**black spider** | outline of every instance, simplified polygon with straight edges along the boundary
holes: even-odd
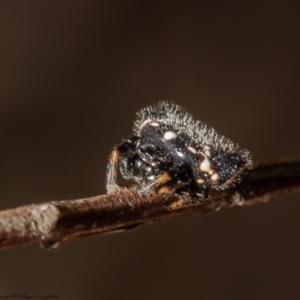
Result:
[[[110,158],[107,171],[107,188],[108,194],[120,190],[116,182],[118,163],[120,163],[120,171],[123,178],[134,183],[133,187],[137,189],[142,194],[165,193],[173,192],[194,195],[202,197],[205,191],[212,189],[220,190],[228,188],[238,182],[241,172],[245,169],[251,168],[252,164],[250,153],[244,149],[240,149],[228,139],[219,135],[211,128],[199,121],[195,121],[190,114],[186,113],[183,108],[170,102],[161,102],[156,105],[142,109],[138,114],[138,118],[134,126],[134,135],[113,149]]]

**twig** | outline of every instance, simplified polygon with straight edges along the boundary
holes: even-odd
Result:
[[[149,197],[143,197],[133,190],[125,189],[115,194],[103,195],[77,200],[54,201],[42,204],[25,206],[0,212],[0,248],[4,248],[19,245],[35,242],[40,242],[43,247],[49,249],[55,249],[65,242],[89,235],[103,234],[132,229],[138,226],[152,223],[175,217],[191,215],[218,210],[222,208],[251,205],[258,202],[264,202],[276,196],[300,191],[300,160],[290,161],[273,162],[266,164],[259,164],[245,176],[239,186],[226,191],[216,192],[211,192],[202,200],[170,194],[160,195]]]

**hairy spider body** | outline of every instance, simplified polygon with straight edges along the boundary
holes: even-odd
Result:
[[[134,125],[134,135],[115,148],[110,157],[107,172],[107,187],[108,193],[116,192],[119,188],[116,182],[118,164],[120,163],[120,171],[123,178],[134,183],[134,187],[142,194],[165,193],[173,192],[194,195],[202,197],[208,189],[222,190],[228,188],[238,182],[243,170],[251,168],[252,162],[250,154],[247,150],[241,149],[227,138],[219,135],[211,128],[199,121],[195,121],[183,108],[170,102],[163,101],[153,106],[146,107],[139,112],[137,120]]]

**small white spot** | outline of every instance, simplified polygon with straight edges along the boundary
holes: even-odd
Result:
[[[198,184],[203,184],[204,182],[204,180],[200,178],[199,178],[196,180]]]
[[[160,125],[160,124],[156,122],[152,122],[151,121],[150,126],[157,127],[161,126]]]
[[[210,157],[211,155],[210,151],[208,150],[207,150],[204,152],[206,156]]]
[[[211,164],[210,166],[210,162],[208,158],[206,156],[202,162],[201,161],[200,167],[199,167],[201,171],[205,172],[209,172]]]
[[[41,212],[42,211],[46,211],[48,209],[48,205],[43,205],[41,206],[40,207]]]
[[[216,173],[215,173],[211,176],[211,180],[216,181],[219,179],[219,175]]]
[[[194,148],[189,146],[190,147],[187,147],[188,150],[194,154],[196,154],[197,153],[195,149]]]
[[[154,122],[150,119],[149,119],[147,120],[146,120],[141,124],[139,128],[139,132],[141,132],[146,125],[149,124],[151,126],[156,127],[160,126],[160,124],[156,122]]]
[[[182,152],[176,151],[177,155],[181,157],[184,157],[184,154]]]
[[[164,138],[165,140],[169,140],[173,139],[177,137],[176,133],[175,133],[171,131],[168,131],[164,133]]]
[[[211,151],[210,153],[211,147],[207,145],[204,145],[203,147],[204,153],[206,156],[211,157]]]

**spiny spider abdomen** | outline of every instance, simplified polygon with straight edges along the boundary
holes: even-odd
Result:
[[[109,162],[107,172],[107,189],[108,193],[116,192],[119,188],[116,182],[118,165],[120,162],[120,171],[123,178],[133,183],[133,188],[137,189],[141,194],[166,193],[173,192],[202,197],[208,189],[222,190],[228,188],[238,182],[241,174],[245,169],[251,168],[252,162],[250,153],[244,149],[240,149],[228,139],[219,135],[211,128],[199,121],[195,121],[183,108],[170,102],[163,101],[153,106],[147,107],[141,110],[134,125],[134,135],[113,149]]]

